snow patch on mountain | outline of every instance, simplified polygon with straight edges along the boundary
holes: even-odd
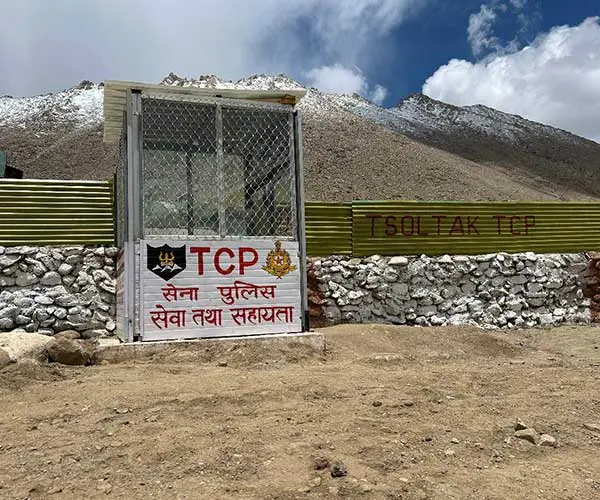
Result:
[[[524,142],[533,135],[575,143],[585,139],[563,131],[480,105],[459,107],[440,102],[422,94],[415,94],[404,99],[396,108],[383,108],[357,94],[341,95],[322,92],[310,87],[298,105],[302,113],[316,119],[345,119],[349,114],[361,117],[416,139],[440,135],[468,137],[472,135],[496,138],[503,142],[513,144]],[[0,97],[0,126],[34,127],[43,129],[43,122],[70,123],[86,128],[101,124],[103,119],[103,85],[85,81],[75,87],[58,93],[26,98]],[[194,79],[185,78],[171,73],[160,82],[165,85],[187,87],[223,89],[266,90],[296,90],[305,89],[302,85],[282,74],[271,76],[263,74],[253,75],[234,82],[224,80],[215,75],[202,75]]]
[[[415,132],[419,135],[441,133],[447,134],[452,130],[460,134],[470,131],[485,136],[498,138],[506,142],[517,143],[525,140],[533,134],[549,138],[558,138],[570,142],[575,142],[583,139],[568,132],[525,119],[519,116],[505,113],[482,105],[466,106],[460,107],[441,102],[422,94],[415,94],[406,98],[395,108],[388,110],[393,114],[415,125]]]
[[[195,79],[189,79],[171,73],[162,80],[161,84],[173,86],[205,88],[224,89],[263,90],[303,90],[303,87],[297,82],[282,74],[271,76],[263,74],[254,75],[241,79],[236,82],[226,81],[215,75],[202,75]]]
[[[61,92],[32,97],[18,98],[7,96],[0,97],[0,126],[12,126],[26,128],[33,124],[40,126],[45,122],[62,123],[67,123],[86,128],[95,126],[103,122],[103,86],[94,84],[81,85]]]

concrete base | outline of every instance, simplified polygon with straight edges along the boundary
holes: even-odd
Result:
[[[325,340],[323,334],[310,332],[311,333],[265,335],[203,339],[156,341],[150,342],[116,343],[114,339],[110,339],[110,342],[100,342],[94,353],[94,365],[103,362],[116,363],[146,359],[158,354],[169,352],[191,352],[216,348],[222,349],[224,345],[248,345],[260,342],[268,343],[269,345],[302,344],[309,346],[317,352],[321,353],[325,351]]]

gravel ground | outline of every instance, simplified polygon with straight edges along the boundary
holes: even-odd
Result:
[[[261,343],[217,350],[169,351],[148,360],[82,368],[70,368],[29,363],[13,364],[0,372],[0,405],[4,410],[0,425],[0,498],[15,499],[205,499],[322,499],[438,500],[597,499],[600,493],[600,401],[597,388],[600,377],[600,338],[597,327],[569,327],[547,330],[490,333],[470,328],[410,328],[360,325],[325,329],[327,348],[325,354],[300,345],[266,347]]]

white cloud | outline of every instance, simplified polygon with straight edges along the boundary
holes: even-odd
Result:
[[[332,66],[324,66],[310,70],[306,75],[311,80],[311,86],[316,87],[323,91],[335,93],[350,94],[356,93],[366,98],[371,100],[377,104],[381,104],[387,95],[387,91],[382,85],[377,85],[372,89],[370,88],[367,80],[358,68],[352,69],[337,64]]]
[[[236,79],[255,73],[287,73],[297,78],[313,68],[339,64],[347,68],[358,67],[368,76],[375,74],[380,64],[385,64],[382,48],[389,33],[429,0],[172,0],[166,3],[158,0],[105,0],[101,2],[74,0],[29,0],[18,2],[3,2],[0,20],[0,94],[9,93],[19,95],[50,91],[70,86],[84,78],[93,80],[118,79],[156,82],[171,71],[190,77],[213,72],[226,79]]]
[[[600,17],[590,17],[577,26],[559,26],[544,34],[540,34],[531,45],[511,54],[499,54],[476,63],[454,59],[438,69],[424,84],[423,93],[440,100],[458,105],[484,104],[506,112],[520,115],[532,120],[562,128],[585,137],[600,141]]]
[[[467,31],[468,37],[473,54],[478,57],[487,52],[500,53],[511,53],[519,50],[519,41],[517,37],[503,44],[501,40],[493,34],[494,30],[494,26],[500,15],[505,15],[508,13],[516,15],[517,23],[519,27],[518,31],[518,35],[523,35],[526,31],[530,23],[528,16],[522,12],[527,5],[527,0],[508,0],[508,3],[504,3],[500,0],[489,0],[487,4],[481,4],[479,12],[470,15]],[[530,15],[535,17],[539,14],[534,10]]]
[[[381,105],[385,99],[387,95],[388,92],[386,88],[380,85],[376,85],[370,95],[371,95],[370,99],[377,104]]]
[[[481,54],[486,49],[495,49],[499,48],[499,42],[498,38],[491,35],[493,24],[496,20],[497,16],[493,9],[486,5],[481,5],[480,10],[477,14],[471,14],[469,18],[469,23],[467,31],[473,54],[477,56]]]
[[[527,4],[528,0],[510,0],[510,4],[517,9],[523,9]]]

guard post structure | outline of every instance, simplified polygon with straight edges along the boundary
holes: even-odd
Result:
[[[122,340],[129,342],[257,335],[279,333],[300,333],[308,330],[301,125],[299,113],[295,106],[306,91],[215,89],[107,81],[104,88],[104,142],[120,143],[120,160],[115,174],[117,270],[117,331]]]

